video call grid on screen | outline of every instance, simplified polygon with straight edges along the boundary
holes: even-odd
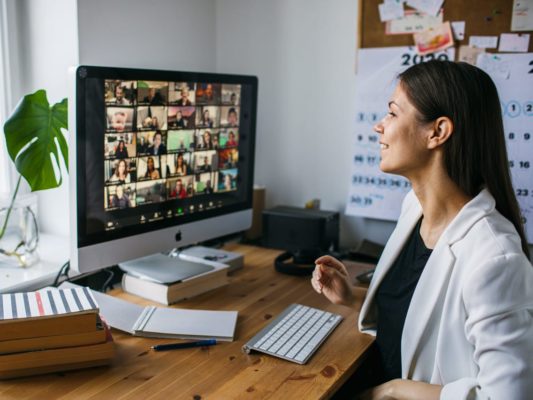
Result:
[[[237,190],[239,127],[241,85],[193,82],[105,80],[105,123],[106,129],[104,142],[104,209],[108,211],[137,207],[149,204]]]

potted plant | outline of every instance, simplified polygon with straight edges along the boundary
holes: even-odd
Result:
[[[18,263],[22,266],[28,266],[29,254],[35,252],[38,240],[38,232],[35,215],[31,208],[22,211],[23,219],[28,220],[21,223],[23,229],[32,231],[36,234],[31,237],[25,232],[10,230],[10,222],[17,207],[17,196],[23,176],[28,183],[32,192],[48,189],[55,188],[61,185],[63,179],[60,166],[62,159],[68,171],[68,145],[62,130],[68,128],[68,116],[67,98],[51,106],[48,101],[45,90],[39,90],[34,93],[25,96],[18,105],[13,113],[4,124],[5,141],[8,153],[19,174],[15,189],[5,205],[0,206],[0,254],[17,259]]]

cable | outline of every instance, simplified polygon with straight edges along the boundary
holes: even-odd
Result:
[[[110,283],[111,283],[115,275],[115,273],[109,268],[105,268],[104,271],[105,271],[110,274],[109,275],[109,276],[103,284],[101,288],[100,292],[105,293],[106,290],[109,286],[110,288]]]
[[[60,283],[62,283],[69,280],[68,271],[69,273],[70,267],[70,262],[68,261],[63,264],[63,265],[60,269],[54,281],[53,286],[56,287],[59,285],[59,281],[62,275],[65,275],[66,278]]]

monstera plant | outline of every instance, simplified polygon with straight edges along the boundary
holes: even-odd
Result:
[[[9,220],[16,202],[22,176],[28,183],[32,192],[48,189],[55,188],[61,185],[63,178],[60,167],[62,159],[68,171],[68,145],[62,130],[68,128],[67,117],[68,113],[67,98],[51,106],[48,101],[45,90],[39,90],[34,93],[25,96],[4,125],[5,140],[8,153],[19,174],[15,188],[6,207],[0,210],[0,253],[9,256],[14,256],[22,266],[25,266],[24,258],[21,254],[27,244],[23,237],[15,243],[12,250],[2,248],[2,240],[6,234]]]

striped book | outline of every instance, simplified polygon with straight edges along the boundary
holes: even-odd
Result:
[[[88,288],[79,287],[66,289],[50,289],[33,292],[6,294],[1,295],[0,302],[0,340],[8,340],[59,335],[73,334],[96,331],[97,317],[99,310],[97,303]]]

